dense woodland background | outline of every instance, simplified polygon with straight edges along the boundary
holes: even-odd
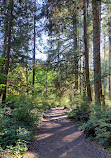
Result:
[[[2,0],[0,3],[0,100],[1,104],[0,109],[0,126],[1,130],[0,137],[0,144],[1,156],[3,156],[7,153],[14,154],[25,151],[33,140],[35,126],[40,123],[40,118],[44,115],[44,111],[54,106],[64,106],[70,109],[69,117],[75,120],[75,121],[91,140],[95,140],[106,147],[110,149],[111,143],[111,4],[110,0],[48,0],[44,1],[30,0]],[[37,59],[37,52],[44,54],[47,60]]]

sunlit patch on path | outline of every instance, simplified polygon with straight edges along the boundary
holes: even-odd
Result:
[[[53,108],[47,112],[46,113],[46,117],[44,118],[42,123],[38,130],[38,133],[36,137],[35,136],[35,141],[31,148],[30,149],[31,154],[33,154],[33,156],[30,155],[26,157],[28,158],[111,158],[111,155],[106,151],[102,148],[97,146],[92,143],[89,143],[84,137],[84,136],[81,131],[80,131],[74,126],[72,122],[68,120],[67,115],[67,110],[63,110],[65,109],[62,107],[58,108]]]

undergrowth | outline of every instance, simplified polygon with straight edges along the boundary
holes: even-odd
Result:
[[[73,108],[68,115],[69,118],[75,120],[77,122],[87,122],[89,119],[89,114],[90,110],[89,105],[87,101],[87,97],[86,97],[85,93],[84,93],[80,101],[80,98],[79,100],[79,104],[77,101],[77,97],[76,100],[76,106],[73,107]],[[72,105],[71,106],[72,108]]]
[[[94,140],[98,142],[98,143],[102,145],[106,148],[110,148],[111,146],[111,108],[105,105],[92,105],[94,104],[89,105],[87,101],[87,98],[84,93],[81,99],[80,104],[72,108],[73,109],[69,112],[68,116],[71,120],[72,118],[80,128],[90,140]]]
[[[41,122],[41,118],[44,114],[44,111],[49,108],[49,104],[46,102],[41,101],[41,104],[34,98],[30,96],[20,96],[22,97],[14,96],[9,96],[7,99],[7,103],[5,107],[3,108],[1,105],[0,112],[0,130],[1,128],[0,135],[0,156],[3,158],[7,157],[7,155],[19,154],[26,151],[32,142],[34,137],[35,127]]]

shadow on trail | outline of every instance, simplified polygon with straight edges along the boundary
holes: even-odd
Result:
[[[110,156],[108,157],[108,155],[104,155],[104,152],[101,152],[97,151],[97,149],[85,140],[84,136],[73,124],[73,123],[66,118],[63,117],[67,115],[65,114],[68,113],[61,108],[53,109],[55,108],[52,109],[46,113],[46,120],[45,118],[42,124],[38,131],[38,135],[36,137],[35,141],[33,145],[30,149],[30,152],[38,156],[32,158],[110,158],[111,158]]]
[[[58,132],[62,132],[60,131],[65,129],[63,128],[71,128],[72,127],[73,129],[73,125],[71,124],[68,123],[70,122],[61,122],[55,121],[51,121],[52,127],[49,128],[49,126],[45,126],[41,127],[40,132],[41,134],[46,133],[58,134],[57,133],[57,132],[60,133]],[[48,122],[49,122],[49,121],[48,120]],[[54,128],[54,126],[55,126],[55,127]]]
[[[64,115],[58,114],[54,116],[49,116],[51,115],[47,116],[45,117],[47,118],[57,118],[57,119],[61,117],[65,117],[64,116],[66,117],[66,113],[62,114]]]
[[[43,128],[42,129],[38,138],[35,142],[35,147],[31,149],[31,152],[37,153],[38,157],[41,158],[57,158],[62,155],[63,155],[70,150],[79,144],[81,142],[80,138],[81,140],[82,135],[76,135],[76,138],[74,139],[71,138],[67,140],[68,135],[69,137],[78,132],[77,129],[75,129],[71,122],[59,122],[60,126],[60,127],[51,128],[47,129]],[[58,121],[54,121],[54,123],[58,123]],[[65,129],[66,128],[68,129]],[[71,142],[68,142],[69,141]]]

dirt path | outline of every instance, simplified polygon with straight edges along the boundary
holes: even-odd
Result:
[[[53,108],[49,111],[46,114],[46,118],[44,119],[42,124],[40,128],[39,126],[38,132],[38,136],[37,134],[34,144],[30,149],[29,157],[28,155],[27,158],[111,158],[111,154],[110,156],[107,151],[106,151],[102,148],[99,146],[93,144],[95,143],[90,143],[85,139],[83,134],[79,131],[77,129],[73,124],[72,122],[67,119],[67,111],[62,109],[64,108],[62,107],[60,108]]]

